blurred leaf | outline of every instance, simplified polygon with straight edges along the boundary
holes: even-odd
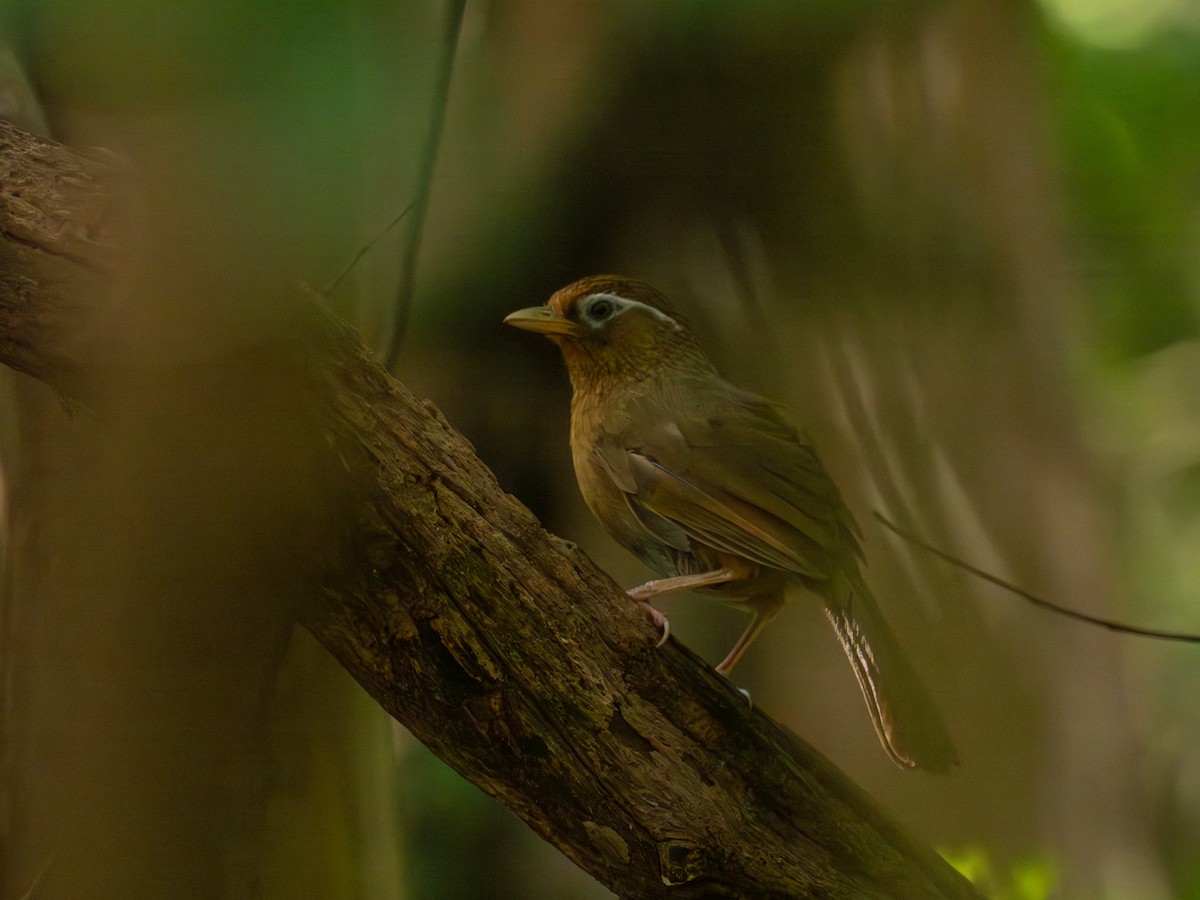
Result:
[[[998,871],[986,850],[981,847],[973,846],[954,851],[941,850],[942,856],[992,900],[1046,900],[1055,895],[1058,882],[1057,867],[1050,857],[1042,857],[1015,864],[1007,871]]]

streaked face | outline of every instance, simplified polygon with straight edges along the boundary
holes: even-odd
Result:
[[[653,288],[640,282],[612,276],[600,276],[580,280],[556,292],[544,306],[520,310],[506,317],[505,323],[553,337],[567,337],[579,340],[614,340],[617,328],[624,332],[626,326],[617,324],[625,320],[642,320],[642,329],[681,332],[686,327],[677,316],[666,299]]]
[[[520,310],[506,317],[505,322],[516,327],[544,334],[554,340],[562,352],[573,382],[576,386],[644,376],[660,368],[681,364],[709,366],[682,319],[663,295],[645,283],[613,276],[600,276],[580,280],[556,292],[544,306]]]

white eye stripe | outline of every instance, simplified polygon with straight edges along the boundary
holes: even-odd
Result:
[[[661,310],[640,301],[624,298],[618,295],[603,292],[590,295],[588,300],[604,299],[613,302],[620,308],[638,307],[671,326],[676,331],[682,330],[680,324],[670,316]]]

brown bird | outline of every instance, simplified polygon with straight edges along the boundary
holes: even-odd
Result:
[[[573,388],[570,440],[575,471],[585,502],[611,535],[662,577],[629,591],[665,626],[665,619],[647,603],[658,594],[698,588],[751,613],[751,623],[716,671],[726,675],[783,605],[786,586],[796,582],[822,598],[829,619],[851,663],[879,738],[892,759],[901,766],[945,770],[958,761],[946,728],[881,613],[860,572],[860,531],[808,439],[788,421],[780,406],[725,382],[701,349],[685,321],[663,295],[649,285],[614,275],[580,279],[555,293],[544,306],[520,310],[505,318],[507,324],[548,335],[561,349]]]

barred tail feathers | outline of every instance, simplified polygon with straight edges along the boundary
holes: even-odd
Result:
[[[947,728],[930,695],[911,666],[859,572],[836,574],[828,584],[826,613],[849,659],[879,738],[888,754],[902,768],[921,768],[936,772],[947,771],[959,761]]]

